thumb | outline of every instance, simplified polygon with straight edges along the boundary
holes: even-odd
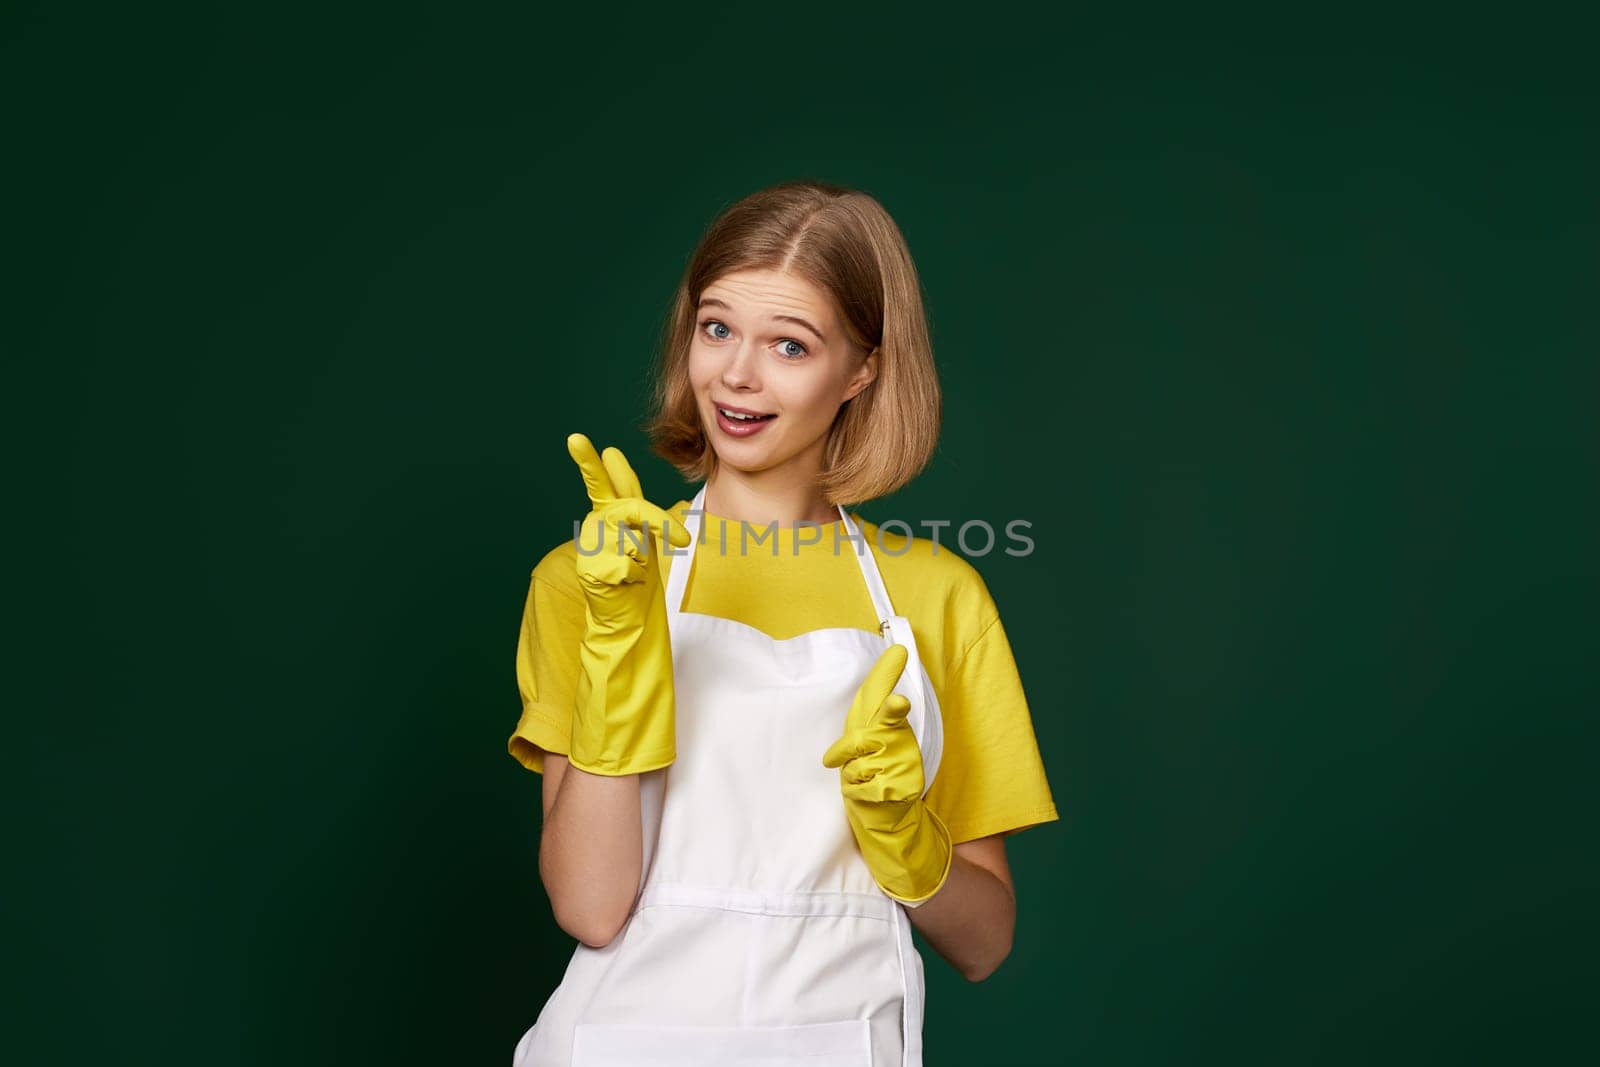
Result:
[[[882,750],[883,746],[882,742],[860,734],[847,732],[830,745],[823,756],[823,767],[838,768],[851,760],[863,755],[872,754]]]

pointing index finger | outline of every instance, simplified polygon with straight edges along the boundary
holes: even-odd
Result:
[[[568,435],[567,444],[569,454],[579,466],[592,505],[616,498],[611,481],[604,464],[588,437],[580,432]]]
[[[889,646],[876,662],[859,688],[848,715],[848,725],[854,729],[861,729],[871,724],[892,692],[907,662],[908,652],[904,645],[896,644]]]

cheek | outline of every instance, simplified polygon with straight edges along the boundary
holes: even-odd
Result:
[[[802,377],[798,376],[787,384],[786,408],[799,414],[808,421],[826,422],[831,420],[838,411],[838,386],[831,375],[819,373]]]
[[[701,392],[715,374],[715,367],[699,345],[693,345],[690,350],[687,362],[687,374],[692,388],[697,392]]]

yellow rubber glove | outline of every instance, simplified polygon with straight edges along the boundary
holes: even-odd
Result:
[[[891,897],[910,907],[918,907],[945,885],[953,859],[953,846],[945,824],[923,803],[924,776],[920,748],[906,716],[911,706],[907,698],[892,691],[909,658],[905,646],[894,644],[882,654],[862,684],[848,712],[844,734],[823,755],[823,766],[840,768],[840,781],[847,814],[860,850],[878,885]]]
[[[675,709],[672,658],[660,568],[660,537],[681,548],[691,543],[688,531],[666,511],[644,500],[637,476],[619,450],[609,446],[600,457],[585,434],[569,435],[567,449],[581,470],[592,507],[579,529],[577,569],[586,604],[586,628],[582,639],[568,762],[590,773],[613,776],[640,773],[669,765],[675,758]]]

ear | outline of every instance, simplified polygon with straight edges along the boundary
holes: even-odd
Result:
[[[863,360],[850,379],[843,400],[847,401],[865,389],[876,379],[879,366],[879,347],[874,347]]]

